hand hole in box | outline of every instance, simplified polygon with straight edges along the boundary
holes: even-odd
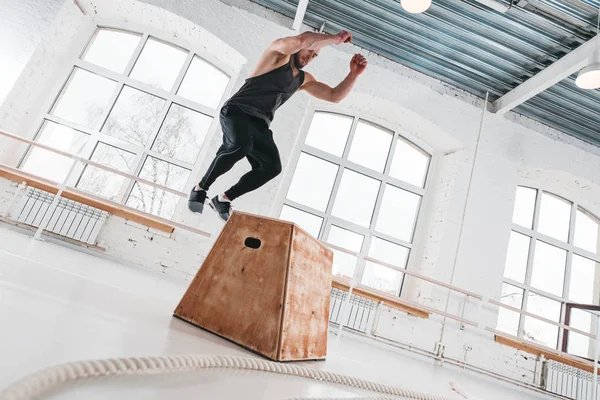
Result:
[[[257,249],[261,246],[261,242],[260,240],[256,238],[249,237],[244,241],[245,246],[250,248]]]

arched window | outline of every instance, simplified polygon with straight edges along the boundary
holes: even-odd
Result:
[[[75,61],[68,79],[60,89],[51,107],[44,116],[36,136],[37,141],[177,190],[185,190],[185,185],[202,149],[230,80],[230,76],[198,54],[146,34],[106,28],[98,28],[85,49]],[[92,166],[73,170],[68,183],[91,193],[167,218],[172,216],[180,199],[176,195],[134,182],[123,177]],[[19,165],[22,170],[62,183],[73,164],[73,160],[39,148],[29,148]]]
[[[599,248],[599,222],[597,218],[573,202],[537,188],[518,186],[512,221],[513,225],[506,259],[501,302],[555,322],[565,322],[566,303],[574,303],[598,305],[600,297],[598,265],[600,261]],[[499,312],[498,328],[508,333],[532,340],[553,348],[561,348],[564,330],[540,320],[501,308]],[[588,358],[593,348],[589,338],[571,331],[566,351]],[[589,333],[595,333],[596,317],[585,311],[574,309],[571,314],[569,324],[576,328]]]
[[[431,156],[393,131],[357,117],[328,112],[316,112],[313,116],[295,168],[279,218],[293,221],[313,235],[333,245],[358,253],[357,257],[335,250],[334,275],[357,279],[362,284],[396,295],[400,293],[404,275],[397,271],[406,267],[413,244],[413,236],[425,187]],[[390,267],[367,261],[366,256],[388,263]]]

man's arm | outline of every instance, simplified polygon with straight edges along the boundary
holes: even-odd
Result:
[[[355,54],[350,63],[350,72],[342,82],[333,88],[326,84],[318,81],[310,74],[305,71],[305,81],[301,88],[313,96],[319,99],[334,103],[338,103],[346,97],[351,91],[357,79],[364,71],[366,69],[367,63],[366,59],[361,55]]]
[[[275,40],[270,46],[269,49],[276,52],[287,55],[293,54],[303,49],[313,50],[331,45],[350,42],[352,37],[350,33],[346,31],[340,31],[337,35],[331,36],[333,35],[309,32],[305,32],[299,35],[287,37]]]

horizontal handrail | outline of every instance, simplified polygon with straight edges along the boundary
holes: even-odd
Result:
[[[116,210],[120,209],[125,212],[131,214],[136,215],[178,228],[210,238],[213,235],[208,232],[171,220],[141,211],[117,202],[98,196],[92,194],[70,186],[65,186],[63,193],[63,198],[71,193],[78,195],[82,198],[87,198],[97,203],[102,203],[111,207]],[[59,185],[55,182],[27,173],[4,164],[0,163],[0,171],[5,171],[9,172],[20,180],[35,180],[58,191]],[[88,204],[93,207],[98,207],[98,204]],[[112,210],[105,210],[109,212]]]
[[[93,166],[127,178],[168,192],[186,198],[188,194],[156,183],[107,166],[103,164],[81,157],[71,153],[65,152],[44,144],[26,139],[4,131],[0,130],[0,134],[24,143],[50,151],[63,156],[67,157],[84,164]]]
[[[493,299],[488,299],[489,303],[512,311],[520,313],[522,315],[534,318],[549,324],[555,325],[559,327],[590,338],[595,340],[596,336],[586,332],[573,327],[544,318],[536,315],[505,304]]]
[[[495,329],[487,327],[485,330],[495,335],[495,341],[501,344],[532,354],[539,355],[543,355],[545,358],[560,362],[560,363],[593,373],[594,363],[589,361],[586,359],[576,356],[536,343],[525,341],[517,337]]]
[[[468,320],[455,315],[420,304],[394,296],[393,298],[401,304],[405,306],[423,312],[421,313],[436,314],[441,315],[460,322],[477,328],[479,324],[473,321]],[[352,287],[352,292],[357,292],[360,297],[360,292],[366,292],[374,300],[384,302],[391,300],[392,296],[378,290],[360,284],[353,286],[350,285],[350,280],[338,277],[334,277],[333,281],[341,284],[348,288]]]
[[[365,257],[365,260],[379,264],[395,270],[404,274],[423,280],[469,296],[482,301],[482,296],[470,291],[459,288],[450,284],[445,283],[405,269],[399,268],[393,265],[376,259],[371,257]]]
[[[405,274],[466,295],[478,300],[500,307],[505,308],[518,313],[570,331],[574,332],[592,339],[596,339],[596,335],[591,334],[565,324],[556,322],[520,309],[513,307],[492,299],[488,299],[484,301],[483,296],[477,294],[437,280],[422,275],[405,269],[399,268],[393,265],[371,257],[364,257],[365,260],[390,268]],[[412,303],[411,306],[417,308],[455,320],[474,327],[479,327],[478,323],[467,319],[416,303]],[[350,251],[341,247],[322,241],[324,245],[339,251],[355,256],[359,256],[357,252]],[[526,343],[534,343],[536,342],[523,341]],[[486,330],[494,328],[485,327]],[[374,291],[378,292],[375,288]]]
[[[124,208],[133,213],[138,213],[150,217],[164,223],[173,225],[174,227],[186,230],[193,233],[209,238],[213,236],[211,233],[201,230],[179,222],[157,216],[156,215],[147,213],[128,206],[126,206],[120,203],[114,203],[119,205],[119,207]],[[76,188],[70,188],[70,191],[77,193],[85,197],[89,197],[103,202],[107,201],[104,198]]]
[[[83,164],[90,165],[130,179],[176,195],[183,198],[187,198],[188,194],[124,172],[70,153],[59,150],[47,145],[21,137],[5,131],[0,130],[0,135],[37,147],[41,148],[72,159]],[[71,186],[65,186],[70,191],[80,193],[80,195],[123,208],[130,209],[130,212],[137,213],[177,227],[207,237],[212,237],[210,233],[187,225],[160,217],[126,206],[122,203],[117,202],[94,195]],[[0,167],[24,174],[24,171],[19,170],[9,166],[0,163]],[[52,185],[60,186],[63,184],[44,179]],[[39,179],[39,178],[30,173],[29,175],[33,177]]]
[[[466,295],[474,298],[479,300],[483,297],[477,294],[431,278],[425,276],[393,265],[382,261],[372,257],[367,256],[363,258],[366,260],[395,270],[406,275],[412,276],[446,288]],[[346,249],[342,247],[335,245],[325,241],[321,241],[322,244],[326,246],[344,253],[357,257],[360,254]]]
[[[331,244],[331,243],[324,241],[321,240],[320,242],[324,245],[338,251],[357,257],[359,256],[359,253],[358,253],[351,251],[339,246]]]
[[[396,296],[386,295],[375,289],[363,286],[362,285],[352,286],[349,280],[335,276],[332,276],[332,287],[347,292],[353,291],[352,293],[393,308],[399,309],[413,315],[423,318],[429,318],[430,313],[422,308],[421,306],[415,303],[407,301]]]
[[[587,311],[599,317],[598,313],[600,310],[600,305],[584,304],[572,302],[567,302],[565,305],[565,315],[564,324],[570,327],[571,313],[572,309],[577,309]],[[569,330],[566,330],[563,335],[561,347],[561,352],[567,352],[569,332]],[[587,360],[592,361],[590,358],[584,358]]]
[[[561,323],[556,322],[507,305],[492,299],[486,299],[482,296],[475,293],[441,281],[404,269],[371,257],[364,257],[365,260],[396,270],[402,273],[460,293],[478,300],[483,303],[487,303],[510,310],[519,314],[536,319],[557,327],[580,334],[594,340],[597,336]],[[84,164],[93,166],[127,178],[174,194],[187,199],[187,194],[115,169],[61,150],[0,130],[0,135],[71,158]],[[402,299],[402,302],[411,307],[458,321],[466,325],[480,328],[478,323],[446,312]],[[177,222],[152,215],[132,208],[134,213],[149,217],[210,238],[211,234]],[[122,204],[67,186],[66,189],[73,192],[79,193],[83,196],[117,206],[128,208]],[[368,288],[370,296],[378,297],[384,303],[390,295],[375,289]],[[321,240],[324,245],[336,250],[358,257],[359,254]],[[483,330],[502,335],[507,335],[487,325]],[[523,345],[541,346],[534,342],[516,338]],[[22,174],[24,172],[0,163],[0,168],[7,168]],[[559,350],[553,350],[569,357],[574,357]],[[357,285],[356,288],[362,289],[362,285]],[[50,183],[57,186],[57,183]]]
[[[80,194],[66,188],[60,193],[59,197],[72,200],[109,213],[147,226],[168,233],[172,233],[174,229],[173,221],[159,220],[156,216],[147,214],[121,204],[117,205],[110,204],[103,199],[95,200],[92,195],[85,192]],[[0,163],[0,177],[32,187],[56,195],[62,190],[56,183],[19,170]]]

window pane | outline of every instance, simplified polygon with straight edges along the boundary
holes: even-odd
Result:
[[[337,172],[338,166],[331,163],[305,153],[301,153],[288,193],[287,198],[296,202],[320,211],[325,211],[327,207]]]
[[[332,213],[335,216],[365,227],[370,225],[371,219],[380,185],[380,181],[368,177],[345,168],[335,201]]]
[[[568,333],[567,352],[579,356],[593,359],[594,340],[580,334],[573,332]],[[571,313],[569,325],[575,328],[588,333],[596,333],[597,320],[597,316],[594,315],[587,311],[578,309],[571,309]]]
[[[118,201],[118,195],[121,188],[127,178],[93,166],[87,165],[77,185],[78,188],[114,201]],[[90,159],[94,161],[123,172],[129,172],[135,159],[135,154],[126,151],[103,143],[98,143]]]
[[[369,256],[380,261],[402,268],[406,267],[409,252],[408,248],[399,245],[386,240],[381,239],[377,237],[373,237],[371,243],[369,251]]]
[[[352,279],[355,271],[357,261],[357,257],[351,255],[337,250],[332,248],[334,255],[333,262],[332,275],[343,277],[347,279]]]
[[[567,251],[540,241],[536,241],[531,281],[532,286],[558,296],[563,296],[563,289],[565,270],[566,257]]]
[[[366,286],[385,292],[392,295],[398,295],[402,284],[403,274],[400,272],[372,262],[366,262],[361,283]]]
[[[52,110],[51,114],[71,122],[76,123],[94,129],[99,128],[102,116],[109,104],[110,99],[116,87],[116,82],[86,71],[79,68],[75,68]]]
[[[415,223],[420,203],[421,197],[410,192],[395,187],[391,185],[386,185],[385,193],[383,199],[376,226],[376,230],[382,233],[389,235],[407,242],[411,242]]]
[[[505,277],[519,282],[524,283],[526,272],[527,262],[529,251],[530,242],[531,238],[529,236],[523,235],[514,231],[511,231],[507,254],[504,273]]]
[[[291,222],[295,223],[311,235],[316,238],[318,238],[323,220],[322,218],[286,205],[284,205],[280,215],[280,219]]]
[[[519,186],[517,188],[514,209],[512,219],[513,223],[532,229],[533,220],[535,205],[537,190],[525,187]]]
[[[571,308],[571,314],[570,318],[569,325],[570,326],[588,333],[595,332],[596,324],[592,325],[592,316],[595,311],[590,311],[579,309]]]
[[[594,253],[597,253],[598,247],[598,238],[599,224],[597,219],[580,209],[578,209],[576,213],[576,218],[574,238],[574,244],[579,247]]]
[[[215,109],[217,108],[229,82],[229,76],[197,56],[195,56],[192,61],[189,68],[186,73],[178,92],[179,95],[211,108]]]
[[[328,235],[327,242],[354,252],[359,253],[362,247],[364,236],[355,232],[332,225],[330,231]]]
[[[430,156],[401,138],[398,138],[397,140],[389,175],[393,177],[414,185],[420,187],[424,186],[430,160]]]
[[[140,173],[139,177],[162,185],[172,189],[182,191],[184,188],[189,176],[190,172],[189,170],[153,157],[147,157]]]
[[[149,38],[142,51],[140,56],[137,61],[130,76],[135,79],[150,85],[167,91],[171,90],[187,56],[188,52],[179,48],[151,38]]]
[[[525,339],[531,340],[552,348],[556,348],[558,336],[558,328],[547,323],[531,317],[525,317],[524,331],[523,335]],[[528,299],[527,311],[550,320],[558,322],[560,317],[561,305],[560,303],[537,294],[530,291]]]
[[[592,359],[594,358],[593,349],[594,343],[593,339],[587,337],[582,335],[575,332],[570,332],[568,335],[567,349],[567,353],[581,357]]]
[[[305,142],[308,145],[332,154],[336,156],[341,157],[344,151],[352,124],[354,118],[330,113],[318,112],[314,114]]]
[[[155,130],[155,126],[159,122],[160,114],[165,104],[165,100],[138,90],[125,86],[121,92],[102,130],[103,133],[136,145],[145,146],[148,141]]]
[[[74,160],[70,158],[62,156],[47,150],[32,147],[32,150],[21,168],[23,171],[34,174],[49,180],[61,183],[63,182],[73,164]],[[38,137],[36,141],[60,150],[81,156],[88,139],[88,135],[70,128],[48,121],[44,121]]]
[[[561,308],[561,304],[556,301],[540,295],[533,292],[529,292],[528,302],[527,307],[527,311],[534,314],[553,321],[558,322],[560,318]]]
[[[359,121],[356,130],[348,157],[348,160],[372,169],[378,172],[383,172],[386,164],[393,135],[388,131],[374,126],[370,124]]]
[[[499,307],[499,311],[497,329],[512,335],[517,336],[518,332],[520,318],[520,314],[514,311]],[[523,297],[524,293],[523,289],[504,283],[502,284],[501,303],[505,304],[512,307],[520,309],[522,308]]]
[[[595,298],[594,293],[594,289],[596,278],[596,262],[586,258],[577,255],[573,255],[572,260],[569,293],[569,299],[574,302],[584,304],[597,304],[598,302]]]
[[[156,215],[160,217],[170,219],[173,215],[177,205],[181,198],[174,194],[146,185],[135,182],[126,204],[129,206],[148,213]]]
[[[332,225],[328,237],[326,241],[331,244],[348,249],[349,250],[357,253],[361,251],[364,236],[346,229],[345,229]],[[350,279],[353,277],[357,261],[357,257],[351,255],[334,249],[331,250],[334,252],[333,269],[333,274]]]
[[[141,35],[123,31],[118,31],[110,29],[99,29],[96,33],[93,39],[82,58],[84,60],[119,73],[123,73],[137,46],[140,40]]]
[[[569,226],[571,210],[571,203],[547,193],[542,194],[540,213],[538,225],[538,231],[552,237],[566,242],[568,239]]]
[[[173,103],[170,108],[166,118],[152,147],[153,150],[165,155],[191,164],[195,163],[212,122],[213,118],[179,105]]]

